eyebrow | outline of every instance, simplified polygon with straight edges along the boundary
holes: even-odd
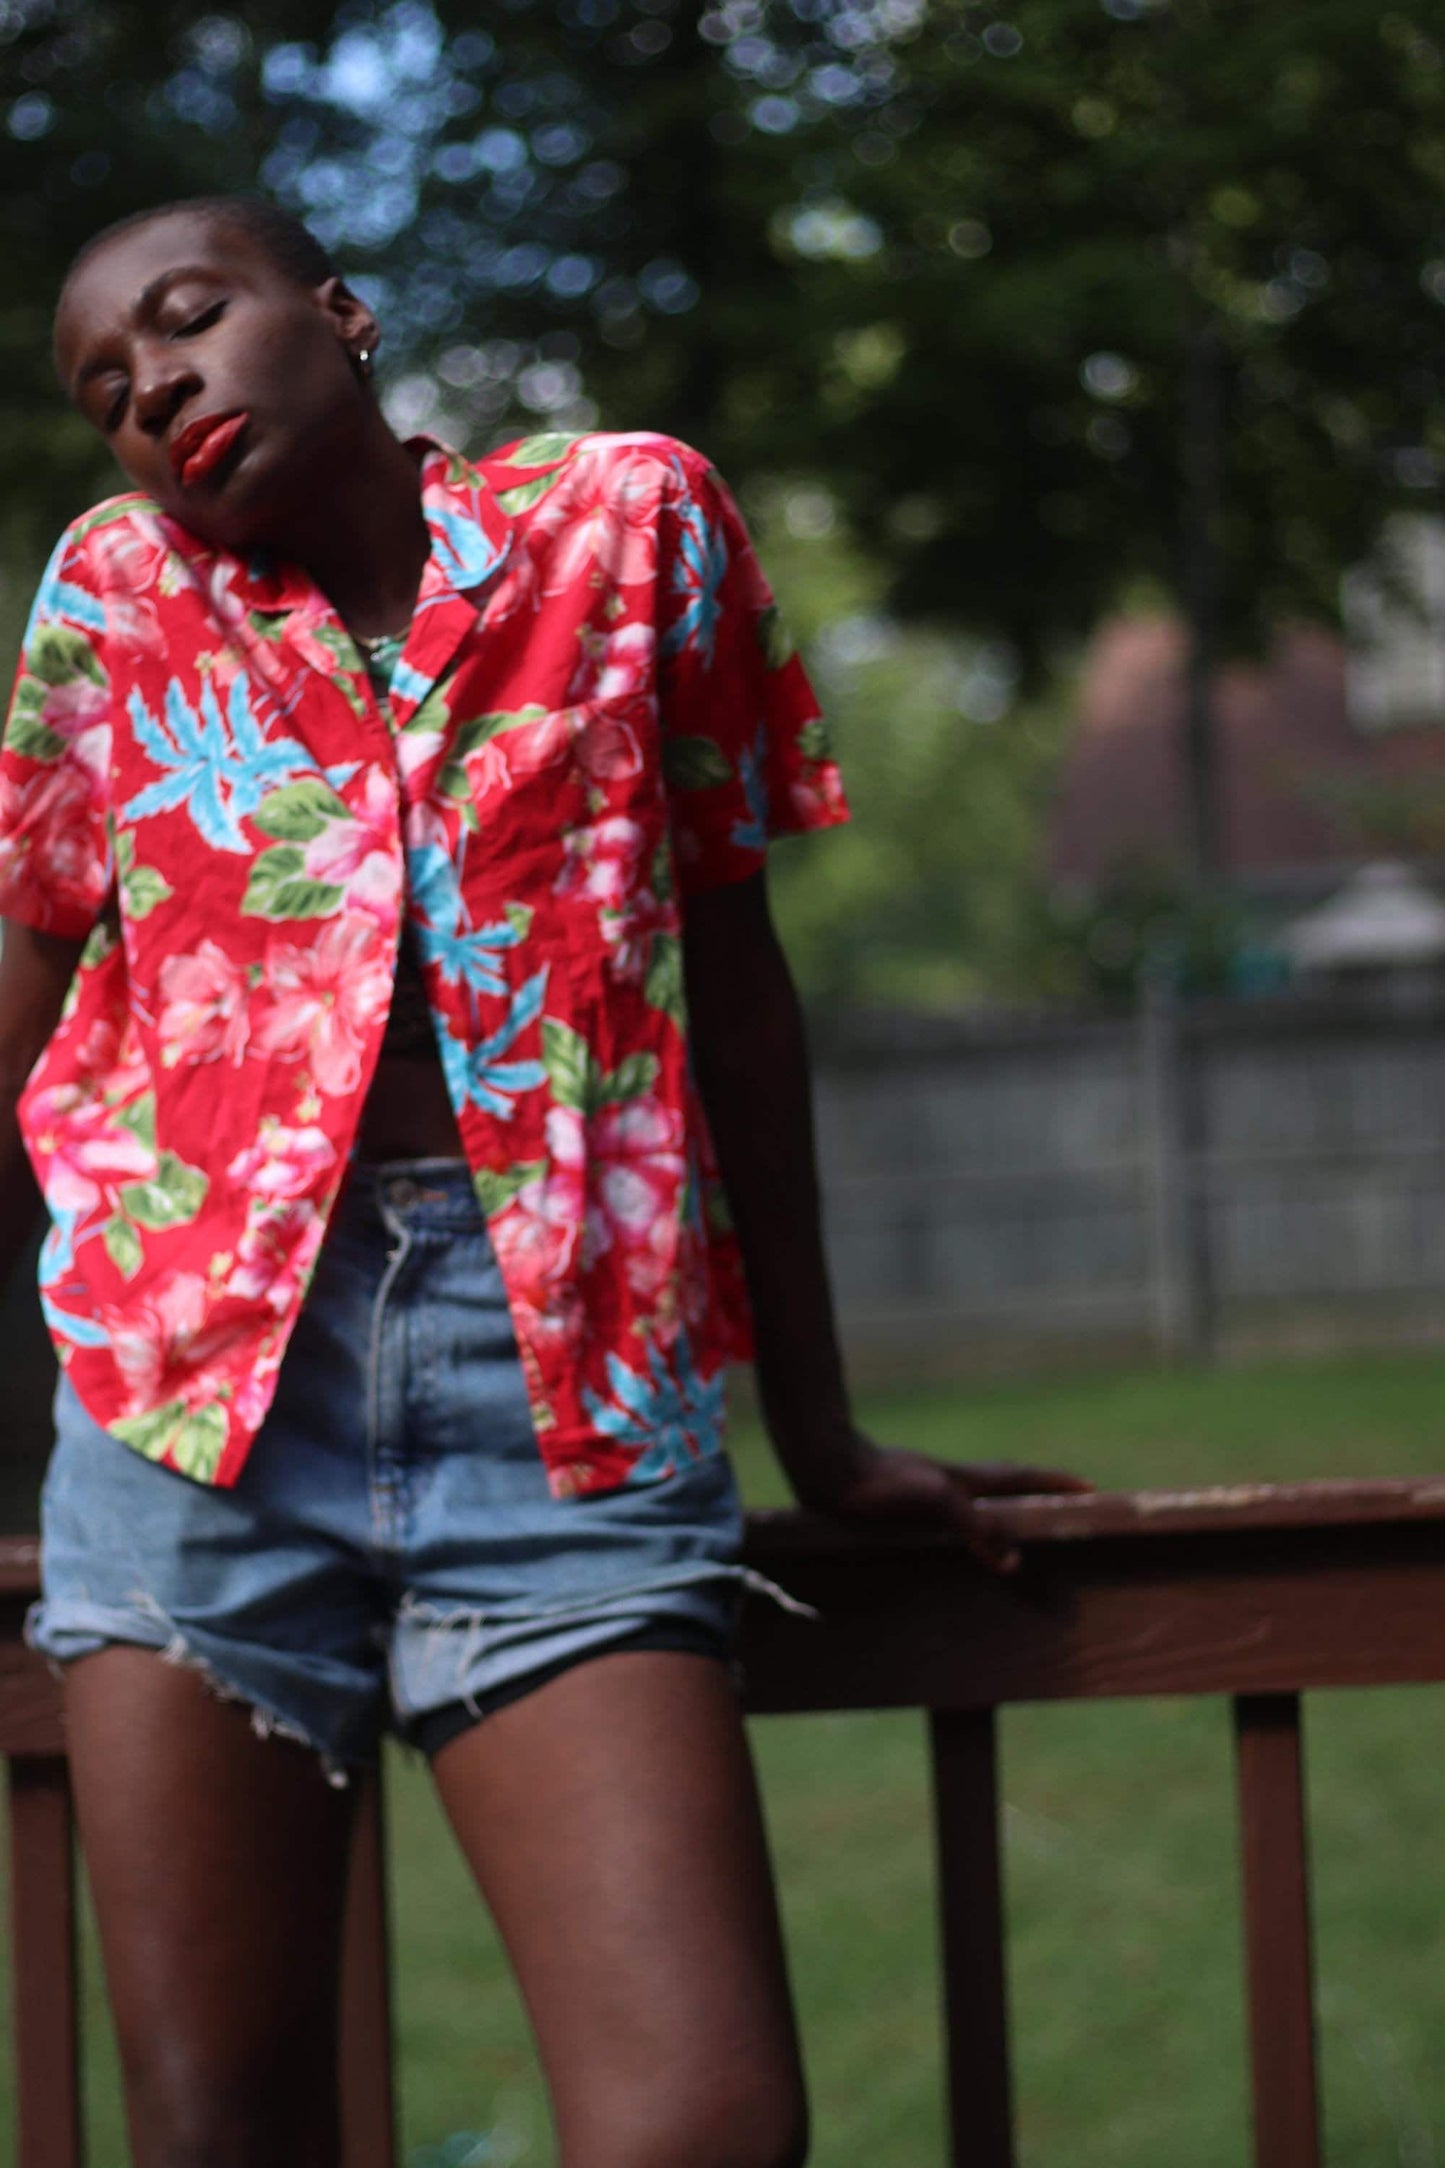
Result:
[[[170,287],[189,278],[203,278],[219,284],[225,276],[212,266],[190,265],[169,268],[152,279],[140,293],[132,313],[138,319],[156,308]],[[112,361],[101,358],[86,363],[74,380],[76,390],[98,376],[111,370],[115,365]]]

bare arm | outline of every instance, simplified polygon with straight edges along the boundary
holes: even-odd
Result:
[[[36,1224],[41,1205],[16,1123],[16,1103],[26,1080],[56,1025],[84,943],[41,933],[7,919],[0,944],[0,1287],[8,1282]]]
[[[802,1017],[792,979],[772,925],[763,874],[689,899],[684,950],[693,1060],[741,1248],[753,1306],[759,1391],[774,1447],[799,1501],[820,1510],[869,1520],[945,1519],[960,1529],[977,1552],[998,1567],[1015,1562],[986,1535],[970,1507],[974,1497],[1090,1488],[1085,1480],[1065,1473],[1000,1464],[953,1465],[873,1443],[853,1423],[838,1345],[820,1228],[809,1069]]]

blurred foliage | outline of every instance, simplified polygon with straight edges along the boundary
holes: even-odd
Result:
[[[1283,961],[1261,946],[1250,915],[1234,897],[1196,887],[1166,860],[1137,859],[1120,863],[1095,891],[1075,898],[1053,898],[1049,906],[1052,976],[1077,996],[1129,1003],[1149,981],[1188,997],[1259,991],[1283,982]]]
[[[102,450],[60,406],[48,373],[48,315],[68,255],[107,218],[184,192],[259,185],[302,211],[382,313],[385,397],[399,427],[429,426],[474,450],[533,426],[656,426],[698,441],[754,499],[807,483],[824,490],[839,522],[832,579],[843,614],[934,625],[845,660],[824,641],[817,654],[863,819],[857,838],[809,851],[795,916],[820,986],[1048,986],[1054,969],[1027,837],[1060,728],[1055,709],[1078,642],[1128,592],[1178,600],[1198,538],[1198,448],[1185,425],[1189,355],[1210,352],[1223,441],[1218,544],[1225,644],[1246,646],[1281,617],[1335,615],[1341,569],[1364,555],[1392,506],[1433,507],[1445,469],[1445,25],[1424,1],[1312,0],[1273,10],[1238,0],[733,0],[504,0],[484,14],[455,0],[262,0],[241,13],[135,0],[0,0],[0,217],[10,273],[0,326],[7,395],[0,413],[0,618],[66,515],[114,482]],[[952,699],[965,638],[1027,697],[993,724],[971,723]]]
[[[882,608],[886,579],[880,566],[843,538],[830,498],[816,484],[795,481],[750,491],[746,507],[771,575],[828,715],[855,817],[849,828],[785,843],[774,853],[770,877],[780,928],[818,1014],[861,1002],[933,1008],[976,998],[1073,991],[1083,980],[1050,915],[1040,862],[1042,816],[1067,726],[1066,688],[1019,707],[1008,652],[967,637],[892,619]]]

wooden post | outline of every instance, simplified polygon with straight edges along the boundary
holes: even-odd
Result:
[[[1012,2128],[994,1711],[930,1711],[939,1876],[951,2168],[1013,2168]]]
[[[1321,2160],[1299,1696],[1282,1693],[1238,1696],[1234,1702],[1240,1802],[1256,2168],[1320,2168]]]
[[[12,1947],[17,2078],[18,2160],[22,2168],[80,2168],[83,2158],[80,2095],[75,1863],[68,1766],[61,1756],[13,1758],[9,1770]]]
[[[390,1949],[381,1775],[366,1779],[357,1808],[343,1940],[340,2053],[342,2155],[345,2168],[396,2168],[397,2153],[390,1982]]]

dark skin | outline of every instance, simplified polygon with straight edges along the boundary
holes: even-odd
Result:
[[[505,1937],[534,2023],[554,2102],[562,2168],[791,2168],[805,2153],[803,2088],[763,1832],[737,1699],[720,1664],[684,1653],[618,1652],[579,1665],[450,1742],[432,1765],[446,1811]],[[149,1651],[117,1646],[67,1667],[67,1704],[77,1801],[127,2078],[137,2168],[334,2168],[335,1965],[350,1807],[302,1749],[253,1737],[245,1714]],[[358,357],[378,342],[376,321],[340,279],[300,285],[238,230],[194,213],[169,213],[104,245],[69,283],[56,318],[56,366],[76,405],[104,432],[128,478],[207,542],[238,550],[262,543],[309,571],[349,628],[363,638],[399,630],[409,621],[427,551],[416,464],[387,428]],[[993,1568],[1013,1563],[973,1512],[978,1497],[1089,1487],[1057,1470],[947,1465],[873,1443],[853,1423],[838,1353],[819,1228],[806,1053],[799,1009],[759,877],[692,900],[683,935],[693,1057],[743,1250],[756,1315],[760,1390],[774,1446],[802,1503],[860,1524],[944,1525]],[[0,962],[0,1228],[19,1231],[31,1199],[15,1122],[14,1097],[55,1025],[79,949],[9,925]],[[362,1119],[368,1156],[461,1151],[438,1066],[382,1064]],[[170,452],[197,417],[234,412],[249,416],[231,452],[208,476],[182,481]]]

